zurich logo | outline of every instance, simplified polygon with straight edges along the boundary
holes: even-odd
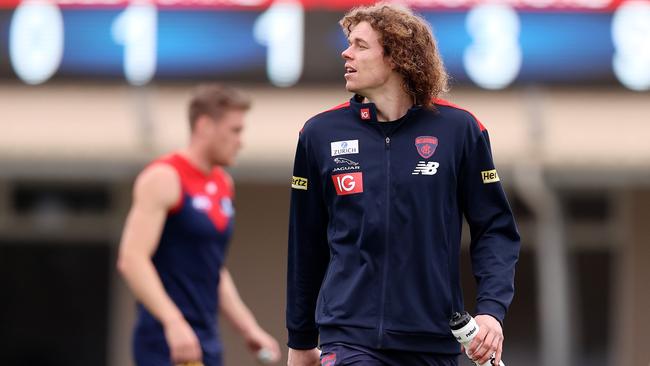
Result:
[[[358,154],[359,152],[359,140],[347,140],[343,141],[336,141],[330,142],[331,152],[331,156]]]

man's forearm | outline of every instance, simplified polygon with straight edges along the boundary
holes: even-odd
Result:
[[[248,307],[244,303],[239,294],[232,278],[228,270],[222,269],[219,287],[219,303],[220,311],[238,332],[244,336],[249,333],[258,328],[260,328],[254,316]]]
[[[168,295],[153,264],[149,258],[141,258],[137,255],[121,254],[118,263],[118,268],[137,300],[142,303],[149,312],[164,325],[184,318],[181,312]]]

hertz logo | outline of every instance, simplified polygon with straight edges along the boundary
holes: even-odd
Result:
[[[306,190],[308,189],[308,179],[300,177],[292,176],[292,182],[291,186],[295,189]]]
[[[500,179],[495,168],[492,170],[486,171],[482,171],[481,174],[482,179],[484,184],[492,183],[500,181]]]

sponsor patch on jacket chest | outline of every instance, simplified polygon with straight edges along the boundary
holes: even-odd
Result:
[[[334,173],[339,172],[352,171],[356,171],[361,169],[360,164],[357,162],[347,158],[338,157],[333,159],[334,161],[337,165],[332,171]]]
[[[344,141],[336,141],[330,143],[331,147],[331,156],[345,155],[350,154],[358,154],[359,152],[358,140],[348,140]]]
[[[333,174],[332,178],[335,188],[337,195],[347,195],[359,193],[363,192],[363,172],[358,172],[356,173],[346,173],[334,175]]]

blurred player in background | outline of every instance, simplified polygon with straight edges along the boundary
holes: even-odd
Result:
[[[478,290],[476,320],[481,329],[468,349],[474,360],[484,363],[495,353],[497,364],[501,358],[503,335],[501,324],[514,293],[514,273],[520,246],[520,237],[493,162],[487,131],[470,112],[437,98],[446,88],[447,77],[428,23],[405,8],[382,4],[352,10],[340,22],[350,44],[344,52],[346,89],[355,94],[349,102],[308,120],[300,134],[294,165],[290,218],[287,307],[289,366],[311,366],[319,364],[318,343],[322,348],[321,365],[370,365],[385,366],[456,365],[460,347],[449,330],[449,320],[454,312],[463,310],[459,266],[462,220],[464,214],[471,229],[471,257]]]
[[[133,342],[135,362],[140,366],[162,366],[176,364],[216,366],[222,365],[222,346],[218,332],[217,309],[227,318],[244,339],[251,351],[256,353],[264,351],[266,359],[276,363],[280,357],[278,342],[258,325],[252,313],[241,300],[229,272],[223,265],[227,247],[233,227],[233,203],[234,190],[232,178],[221,168],[233,164],[241,145],[241,133],[244,126],[244,116],[250,105],[249,100],[238,90],[214,84],[206,84],[196,88],[189,105],[190,143],[186,148],[160,158],[144,169],[136,179],[133,192],[133,202],[125,226],[119,251],[118,268],[138,301],[137,323],[135,327]]]

